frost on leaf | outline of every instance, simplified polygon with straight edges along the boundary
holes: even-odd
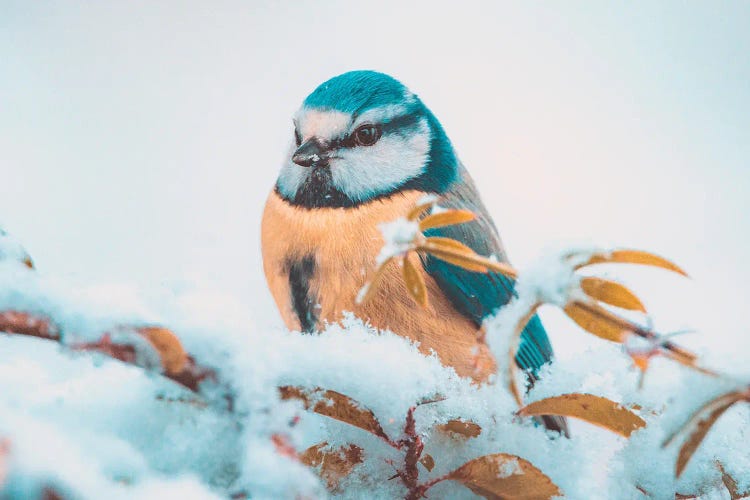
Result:
[[[460,419],[453,419],[437,427],[440,431],[467,438],[471,438],[479,436],[482,430],[480,426],[473,422]]]
[[[498,453],[481,457],[470,461],[447,475],[446,479],[458,481],[475,493],[489,499],[549,499],[563,494],[559,488],[553,483],[551,479],[529,462],[517,456],[503,453]]]
[[[363,449],[353,444],[345,447],[343,446],[336,449],[331,449],[328,444],[325,442],[310,447],[298,456],[301,462],[310,467],[314,468],[319,475],[326,483],[330,490],[335,490],[338,486],[340,481],[351,473],[355,466],[363,462]]]
[[[602,427],[626,437],[630,436],[633,432],[645,426],[646,422],[640,417],[620,404],[605,398],[589,394],[572,393],[543,399],[529,404],[518,411],[518,415],[527,416],[556,415],[577,418]]]
[[[301,401],[305,408],[314,412],[346,423],[360,428],[388,441],[387,435],[373,413],[349,397],[334,391],[317,388],[308,391],[297,387],[285,386],[279,389],[281,398],[285,400],[294,399]]]
[[[735,391],[722,395],[708,402],[691,415],[687,422],[665,440],[662,446],[666,447],[676,440],[678,436],[685,436],[685,440],[680,448],[675,466],[675,476],[679,477],[682,473],[695,452],[718,419],[731,407],[736,403],[742,401],[750,401],[750,388],[742,390]]]
[[[58,328],[47,318],[25,312],[15,311],[2,311],[0,314],[0,332],[31,336],[51,340],[60,340],[60,333]]]
[[[400,218],[380,226],[384,241],[384,245],[376,259],[376,267],[371,277],[357,295],[356,302],[362,303],[372,298],[382,278],[384,269],[396,260],[402,265],[404,279],[409,293],[417,303],[424,307],[428,302],[421,266],[414,265],[410,260],[416,253],[422,257],[429,255],[474,272],[484,272],[493,271],[515,278],[515,272],[509,265],[478,255],[472,249],[455,239],[440,237],[425,237],[423,231],[434,228],[464,223],[474,220],[475,216],[472,212],[465,210],[448,209],[422,216],[429,210],[434,208],[437,198],[430,198],[420,201],[405,218]]]

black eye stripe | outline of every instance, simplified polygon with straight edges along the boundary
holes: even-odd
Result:
[[[420,122],[420,116],[413,113],[400,115],[378,124],[383,136],[390,134],[401,132],[414,128]],[[341,138],[335,139],[330,142],[330,149],[341,148],[352,148],[358,146],[355,136],[356,131],[359,127],[355,131]]]

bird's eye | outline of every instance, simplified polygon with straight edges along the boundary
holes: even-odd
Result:
[[[355,130],[354,137],[357,144],[363,146],[372,146],[378,141],[382,134],[382,131],[380,127],[375,125],[362,125]]]
[[[300,134],[296,127],[295,126],[294,134],[296,145],[299,146],[301,145],[302,139]]]

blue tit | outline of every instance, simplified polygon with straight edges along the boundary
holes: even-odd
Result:
[[[415,94],[391,76],[373,71],[352,71],[335,77],[321,84],[306,98],[294,118],[294,139],[264,210],[261,235],[264,270],[272,295],[288,328],[305,332],[317,331],[327,323],[339,322],[347,310],[378,328],[390,330],[417,343],[422,353],[436,353],[443,364],[453,367],[458,374],[483,382],[498,368],[481,334],[483,320],[509,302],[514,295],[514,282],[501,274],[472,272],[433,257],[413,257],[413,263],[423,267],[430,305],[418,308],[408,293],[395,266],[387,270],[374,297],[361,305],[356,302],[358,291],[362,288],[384,243],[378,226],[403,216],[426,194],[438,195],[442,207],[467,209],[478,215],[473,222],[430,230],[426,235],[454,238],[481,254],[508,262],[495,225],[484,207],[473,180],[459,159],[440,122]],[[524,329],[516,362],[533,383],[541,366],[550,361],[554,353],[540,319],[535,316]],[[546,427],[567,433],[564,418],[544,417]]]

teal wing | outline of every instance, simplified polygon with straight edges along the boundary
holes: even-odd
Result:
[[[484,319],[508,303],[515,295],[513,280],[497,273],[476,273],[448,263],[432,256],[425,256],[423,260],[424,269],[435,281],[457,310],[480,326]],[[507,262],[507,257],[503,249],[497,230],[483,205],[468,173],[462,169],[463,181],[441,196],[440,206],[447,208],[460,208],[473,211],[478,217],[472,222],[428,230],[425,235],[453,238],[463,243],[485,257],[494,255],[501,262]],[[553,351],[544,327],[539,317],[535,315],[529,322],[522,333],[519,349],[515,359],[518,366],[528,373],[530,384],[536,380],[540,368],[552,359]],[[567,433],[564,419],[545,417],[547,427]]]

